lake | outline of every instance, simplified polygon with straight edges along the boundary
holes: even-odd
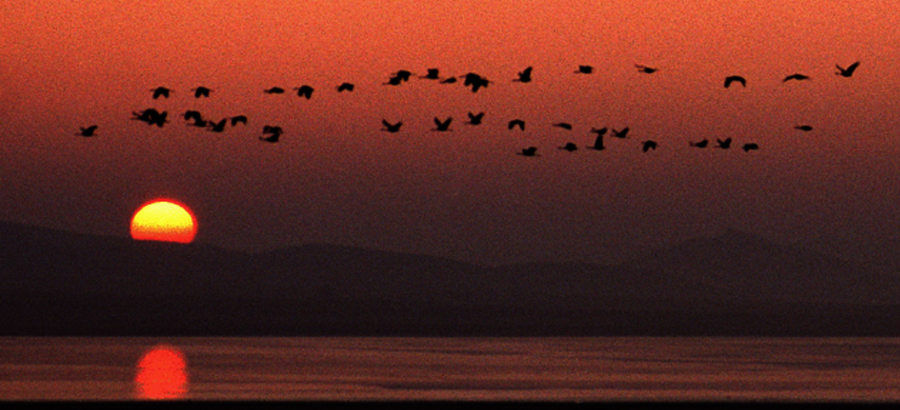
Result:
[[[746,401],[750,400],[803,401],[900,401],[900,338],[697,338],[633,337],[569,338],[319,338],[295,337],[235,338],[220,337],[162,338],[42,338],[0,337],[0,400],[144,400],[174,398],[196,400],[329,400],[626,401]]]

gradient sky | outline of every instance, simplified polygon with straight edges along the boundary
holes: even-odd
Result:
[[[196,241],[249,252],[314,241],[431,254],[487,264],[535,261],[618,261],[647,249],[735,228],[783,242],[796,242],[850,258],[900,265],[900,219],[896,210],[900,200],[900,31],[896,24],[900,3],[879,0],[802,2],[774,0],[720,1],[325,0],[219,1],[96,1],[6,0],[0,26],[0,219],[94,234],[128,236],[130,219],[139,206],[156,197],[169,197],[190,206],[200,223]],[[421,75],[432,66],[446,75],[479,73],[494,82],[475,94],[463,87],[414,78],[398,87],[381,85],[399,68]],[[185,125],[179,114],[194,108],[213,120],[244,113],[250,122],[218,134]],[[571,141],[583,147],[594,142],[590,127],[631,128],[629,140],[606,139],[607,150],[566,152],[555,148]],[[761,146],[757,152],[690,148],[687,141],[730,137]],[[169,111],[170,122],[162,129],[129,119],[132,111],[152,108]],[[280,125],[286,132],[277,145],[258,141],[263,125]],[[453,117],[452,132],[431,132],[435,117]],[[835,64],[846,66],[857,60],[862,63],[852,78],[836,76]],[[317,89],[311,100],[300,99],[289,89],[306,83]],[[735,74],[748,78],[747,87],[723,88],[724,77]],[[467,111],[486,111],[484,125],[463,125]],[[396,135],[380,131],[382,118],[406,124]],[[152,100],[150,90],[159,85],[176,90],[169,99]],[[511,82],[526,66],[534,66],[532,84]],[[194,99],[189,89],[202,85],[214,89],[209,99]],[[79,126],[100,125],[96,138],[77,137]],[[782,83],[783,77],[797,72],[811,76],[811,81]],[[526,120],[525,132],[505,129],[513,117]],[[530,144],[538,147],[538,157],[526,158],[515,153]],[[658,140],[659,150],[641,153],[640,140]],[[344,80],[357,84],[353,93],[338,93],[334,88]],[[261,90],[275,85],[289,90],[288,95],[266,95]],[[637,72],[634,63],[660,68],[652,76]],[[573,74],[579,63],[596,67],[592,75]],[[574,124],[571,132],[550,125],[559,120]],[[807,123],[815,128],[807,133],[792,128]]]

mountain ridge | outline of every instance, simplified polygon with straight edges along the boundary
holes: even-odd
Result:
[[[476,335],[761,334],[900,334],[900,307],[891,297],[900,291],[900,277],[888,271],[864,271],[851,263],[737,231],[710,238],[691,239],[627,263],[611,265],[570,262],[484,266],[433,256],[324,244],[305,244],[250,254],[199,244],[177,244],[88,235],[0,222],[0,277],[3,281],[0,306],[9,314],[0,320],[0,327],[10,334],[104,334],[385,335]]]

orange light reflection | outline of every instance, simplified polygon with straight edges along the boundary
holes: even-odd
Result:
[[[149,350],[138,362],[135,380],[137,398],[155,400],[184,398],[188,392],[188,378],[185,359],[183,353],[175,347],[164,345],[158,345]]]

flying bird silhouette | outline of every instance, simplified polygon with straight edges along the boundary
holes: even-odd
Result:
[[[468,112],[467,114],[469,119],[470,120],[465,123],[473,125],[480,125],[485,114],[484,112],[480,112],[477,114],[473,114],[472,112]]]
[[[729,76],[725,78],[724,87],[727,88],[734,82],[739,82],[742,86],[746,87],[746,79],[743,77],[735,75],[731,76]]]
[[[783,79],[783,82],[786,82],[790,80],[807,80],[811,78],[807,76],[802,74],[797,73],[788,76]]]
[[[635,64],[635,67],[638,68],[638,71],[644,73],[650,74],[654,73],[658,71],[658,68],[655,68],[637,64]]]
[[[206,87],[201,86],[190,90],[195,92],[194,93],[195,98],[200,98],[201,96],[205,97],[209,97],[209,95],[212,90]]]
[[[512,129],[517,126],[521,129],[520,130],[524,131],[525,126],[525,122],[519,119],[515,119],[508,122],[508,129]]]
[[[799,125],[794,127],[796,129],[807,132],[812,130],[813,128],[812,126],[808,125]]]
[[[90,125],[92,126],[84,127],[78,127],[80,128],[80,132],[76,134],[85,137],[90,137],[95,136],[95,132],[98,128],[98,126],[96,125]]]
[[[195,122],[203,120],[201,113],[195,110],[187,110],[184,114],[183,116],[186,121],[190,121],[192,118]]]
[[[485,78],[475,73],[471,72],[459,77],[464,79],[464,86],[472,86],[472,92],[476,92],[483,87],[487,87],[490,82]]]
[[[242,123],[246,125],[248,120],[246,116],[242,115],[238,115],[230,118],[231,124],[233,126],[237,125],[238,123]]]
[[[347,91],[353,91],[355,86],[351,83],[345,82],[336,87],[338,92]]]
[[[562,128],[568,130],[572,130],[572,128],[573,128],[571,124],[563,122],[558,122],[560,123],[553,123],[552,125],[556,127]]]
[[[144,110],[140,112],[132,112],[133,118],[131,119],[146,122],[151,125],[160,114],[157,110],[153,108],[149,108]]]
[[[851,77],[861,62],[857,61],[856,61],[845,69],[841,67],[842,66],[836,64],[837,69],[840,70],[835,74],[845,77]]]
[[[263,128],[263,134],[271,134],[267,137],[262,136],[258,138],[263,141],[273,143],[278,142],[280,137],[283,133],[283,129],[279,126],[273,126],[265,125]]]
[[[576,69],[575,73],[586,74],[591,74],[593,71],[593,67],[589,65],[579,65],[577,71]]]
[[[515,82],[520,82],[527,83],[532,81],[531,75],[533,68],[534,67],[529,66],[521,72],[517,73],[518,78],[512,80]]]
[[[264,90],[263,92],[269,94],[282,94],[286,91],[282,88],[278,87],[272,87],[272,88]]]
[[[646,152],[650,150],[655,150],[658,146],[657,142],[656,142],[652,140],[647,140],[642,142],[642,152]]]
[[[717,144],[714,148],[729,149],[732,141],[732,137],[731,139],[730,137],[723,140],[717,138]]]
[[[452,117],[448,117],[447,119],[442,122],[439,118],[435,117],[434,119],[435,125],[436,123],[436,128],[432,129],[434,131],[449,131],[449,127],[452,120]]]
[[[408,81],[411,75],[413,75],[414,74],[407,70],[398,70],[397,72],[393,73],[394,77],[400,78],[403,81]]]
[[[216,123],[211,123],[209,126],[209,130],[212,132],[223,132],[225,127],[228,122],[229,118],[225,118]]]
[[[576,144],[571,142],[567,142],[564,146],[557,147],[558,149],[565,150],[571,152],[577,150],[577,146]]]
[[[402,78],[397,76],[392,76],[394,77],[389,77],[389,81],[381,84],[385,85],[392,85],[396,86],[401,84],[403,80]]]
[[[162,96],[168,99],[170,92],[172,92],[173,91],[169,89],[161,86],[150,90],[153,91],[152,98],[154,99],[158,99],[158,97]]]
[[[306,99],[310,99],[312,94],[314,90],[312,86],[306,85],[302,85],[304,86],[292,88],[294,89],[292,90],[296,90],[298,96],[305,97]]]
[[[148,124],[152,125],[156,125],[160,128],[162,128],[166,122],[168,124],[167,117],[168,112],[164,111],[160,113]]]
[[[745,152],[747,152],[751,150],[758,150],[759,148],[758,144],[754,143],[747,143],[743,145],[742,148]]]
[[[707,147],[709,142],[707,138],[697,142],[689,141],[689,146],[699,148],[703,148]]]
[[[629,131],[629,127],[626,127],[621,130],[612,129],[612,136],[623,139],[626,138]]]
[[[435,68],[430,68],[426,70],[427,74],[425,76],[421,76],[418,78],[428,79],[432,79],[436,80],[439,79],[439,69]]]
[[[587,146],[587,148],[597,150],[604,150],[605,148],[603,144],[603,139],[609,128],[606,127],[599,129],[592,127],[590,131],[591,133],[598,134],[592,146]]]
[[[393,133],[398,132],[403,123],[402,122],[398,122],[394,124],[392,124],[383,119],[382,118],[382,123],[384,127],[382,130]]]
[[[520,155],[528,157],[532,157],[537,156],[536,151],[537,151],[537,147],[531,146],[527,148],[523,148],[520,152],[517,152],[517,155]]]

